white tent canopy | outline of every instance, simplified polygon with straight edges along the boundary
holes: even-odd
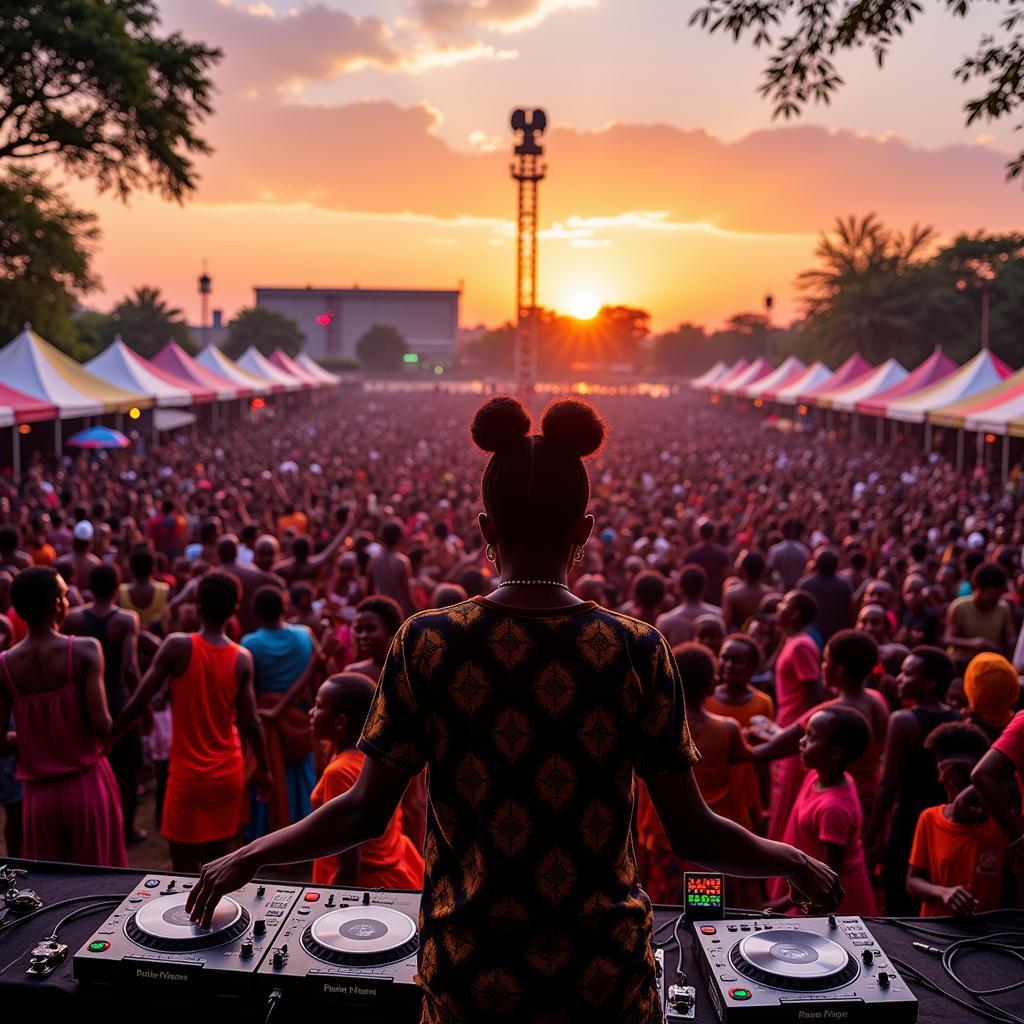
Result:
[[[747,368],[737,375],[724,382],[719,390],[730,393],[741,394],[746,386],[759,380],[767,375],[771,369],[770,365],[765,359],[758,357]]]
[[[192,405],[194,398],[193,393],[181,387],[174,386],[151,371],[142,359],[117,336],[107,348],[84,365],[86,369],[101,379],[126,390],[139,391],[152,397],[159,407]]]
[[[704,373],[691,381],[690,385],[692,389],[703,389],[709,387],[719,380],[723,379],[731,370],[728,364],[720,360]]]
[[[824,364],[819,361],[810,365],[801,376],[774,392],[766,393],[766,398],[783,404],[792,405],[796,404],[801,394],[822,384],[832,376],[832,371]]]
[[[854,412],[858,402],[866,400],[898,384],[908,376],[909,372],[895,359],[888,359],[859,380],[833,393],[822,396],[818,399],[818,404],[845,412]]]
[[[770,373],[743,388],[742,393],[749,397],[757,397],[768,390],[772,390],[794,380],[797,374],[805,370],[806,366],[798,357],[790,355]]]
[[[212,344],[207,344],[195,358],[198,363],[214,373],[243,388],[249,389],[258,394],[265,394],[275,390],[282,390],[282,386],[250,373],[240,367]]]
[[[889,405],[886,410],[886,417],[904,422],[924,422],[929,413],[954,404],[1000,383],[1003,378],[989,351],[981,351],[972,359],[950,375],[934,385]]]
[[[237,359],[237,365],[246,371],[273,384],[278,385],[285,390],[291,392],[303,389],[308,386],[272,364],[254,347],[250,347]]]
[[[340,377],[326,370],[317,363],[306,352],[301,352],[294,358],[298,365],[304,369],[313,376],[327,384],[336,385],[342,381]]]

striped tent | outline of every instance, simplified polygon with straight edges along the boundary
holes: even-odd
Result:
[[[719,360],[710,368],[702,374],[690,382],[691,389],[699,390],[708,388],[731,373],[732,369],[728,364],[723,361]]]
[[[823,383],[832,376],[832,371],[823,363],[817,360],[791,381],[765,390],[761,395],[763,399],[789,405],[796,405],[800,394]]]
[[[730,378],[727,382],[720,386],[716,385],[714,390],[719,390],[731,394],[742,394],[745,387],[758,381],[770,374],[773,368],[767,360],[759,357],[755,360],[741,373]]]
[[[748,397],[755,398],[763,397],[766,392],[773,391],[795,381],[801,375],[805,372],[806,366],[798,357],[790,355],[779,366],[763,377],[743,388],[742,393]]]
[[[195,358],[198,363],[214,373],[230,381],[240,388],[248,389],[249,393],[264,394],[284,391],[284,385],[267,381],[243,369],[214,345],[208,343]]]
[[[287,393],[310,388],[307,383],[296,378],[273,364],[254,347],[250,347],[241,355],[237,361],[238,366],[250,373],[272,384],[279,384]]]
[[[216,396],[212,390],[195,385],[173,375],[146,360],[132,349],[118,336],[105,350],[86,363],[85,367],[96,376],[120,387],[141,391],[152,398],[158,407],[180,407],[214,400]]]
[[[97,377],[40,337],[27,324],[21,333],[0,351],[0,379],[10,388],[57,408],[61,419],[96,416],[107,413],[126,412],[133,408],[149,408],[154,404],[153,399],[144,393],[115,386]]]
[[[816,401],[821,408],[830,408],[845,412],[852,412],[856,410],[857,403],[900,383],[910,374],[896,359],[889,359],[847,386],[818,397]]]
[[[873,369],[872,365],[857,352],[846,359],[835,372],[831,374],[827,380],[802,392],[797,398],[802,404],[815,404],[818,397],[827,395],[832,392],[855,382]]]
[[[330,372],[322,367],[305,352],[301,352],[296,358],[296,362],[304,369],[313,376],[327,384],[332,385],[338,385],[341,381],[341,377]]]
[[[296,378],[316,387],[324,388],[327,382],[315,376],[301,366],[279,347],[268,357],[271,364]]]
[[[209,370],[198,362],[174,341],[169,341],[150,362],[158,368],[199,388],[212,390],[218,401],[229,401],[250,396],[252,392],[251,388],[240,386],[220,375]]]
[[[905,422],[922,423],[926,421],[937,424],[952,425],[961,411],[971,408],[975,404],[975,399],[983,400],[1010,375],[1010,368],[987,351],[982,351],[956,371],[932,386],[888,405],[886,411],[887,418]]]
[[[884,417],[890,403],[914,394],[941,381],[957,370],[957,364],[951,359],[937,346],[934,352],[903,380],[891,387],[857,403],[857,412],[869,415]]]

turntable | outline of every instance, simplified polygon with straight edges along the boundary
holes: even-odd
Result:
[[[373,891],[335,887],[326,888],[306,887],[286,919],[271,950],[260,965],[258,974],[288,995],[289,1000],[329,1002],[352,1011],[391,1012],[413,1019],[420,1009],[421,993],[414,981],[417,967],[419,892]]]
[[[832,917],[820,919],[805,918],[726,920],[702,923],[694,928],[701,970],[720,1021],[794,1022],[817,1021],[855,1022],[871,1018],[873,1024],[910,1024],[917,1019],[917,1001],[859,917]]]
[[[269,949],[302,888],[298,886],[252,883],[219,901],[210,928],[200,929],[188,919],[184,908],[190,891],[196,881],[195,877],[148,875],[74,956],[74,977],[83,982],[174,987],[198,985],[216,988],[218,993],[239,994],[243,988],[252,989],[248,980]]]

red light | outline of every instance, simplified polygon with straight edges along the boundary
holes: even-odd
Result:
[[[263,398],[257,397],[251,400],[251,408],[255,410],[263,409],[265,406],[265,402]]]
[[[327,326],[331,323],[333,318],[330,313],[324,313],[319,315],[315,318],[318,325]]]

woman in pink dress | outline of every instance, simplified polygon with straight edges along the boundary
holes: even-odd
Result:
[[[803,591],[794,590],[786,594],[777,611],[777,623],[785,639],[775,665],[776,707],[776,722],[782,728],[789,726],[824,698],[821,680],[821,652],[808,631],[815,621],[817,605],[813,596]],[[779,760],[772,765],[772,788],[768,830],[768,838],[782,840],[791,811],[800,789],[805,772],[798,755]]]
[[[23,854],[27,858],[106,866],[126,866],[121,804],[117,784],[102,747],[112,725],[104,691],[102,651],[96,639],[60,635],[58,630],[67,610],[67,585],[53,568],[37,567],[21,571],[14,579],[10,596],[17,613],[28,624],[28,636],[0,657],[0,722],[13,713],[16,729],[16,777],[24,783],[23,813],[24,831]],[[1,736],[0,755],[11,744]]]

